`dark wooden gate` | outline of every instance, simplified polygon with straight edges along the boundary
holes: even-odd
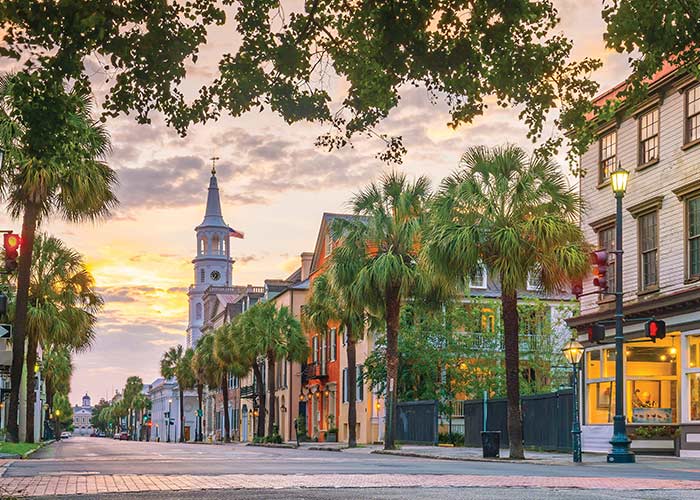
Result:
[[[437,444],[438,440],[438,401],[412,401],[410,402],[402,402],[397,404],[397,441],[408,443]]]
[[[523,437],[525,446],[531,446],[553,451],[571,451],[571,426],[573,411],[573,395],[571,390],[563,390],[557,392],[539,395],[525,396],[521,398],[521,404],[523,423]],[[483,428],[483,400],[478,400],[464,401],[465,446],[481,447],[481,432]],[[501,447],[509,447],[507,427],[507,401],[503,399],[493,399],[487,401],[487,431],[501,431]]]

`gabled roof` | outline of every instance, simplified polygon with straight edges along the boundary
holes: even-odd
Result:
[[[364,216],[349,214],[323,213],[323,214],[314,249],[310,272],[312,275],[318,268],[325,237],[326,231],[330,229],[332,222],[337,219],[350,220],[348,221],[359,220],[364,221],[368,219]]]

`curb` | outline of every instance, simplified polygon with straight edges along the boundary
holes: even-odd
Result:
[[[292,444],[284,443],[247,443],[246,446],[261,447],[274,448],[297,449],[297,446]]]
[[[340,452],[344,449],[343,448],[337,447],[332,447],[316,446],[312,446],[305,449],[316,451],[323,451]]]
[[[38,447],[32,450],[31,450],[20,456],[18,454],[18,458],[25,459],[27,459],[33,454],[44,447],[54,443],[57,440],[53,439],[52,440],[44,441],[40,442]]]
[[[502,463],[525,464],[559,465],[572,465],[568,463],[563,463],[556,461],[537,459],[511,460],[512,459],[495,459],[479,457],[462,457],[440,456],[422,453],[406,452],[387,450],[373,450],[372,454],[388,455],[418,458],[423,458],[439,460],[461,461],[468,462],[483,462]]]

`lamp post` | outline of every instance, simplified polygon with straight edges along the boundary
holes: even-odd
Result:
[[[171,415],[172,399],[168,399],[168,418],[166,422],[167,424],[167,442],[170,442],[170,430],[171,424],[170,426],[171,419]]]
[[[55,438],[56,440],[60,440],[59,426],[59,418],[61,413],[60,409],[55,409],[54,413],[55,419]]]
[[[583,347],[577,340],[570,340],[564,346],[562,350],[565,357],[572,366],[573,374],[573,408],[572,437],[573,459],[574,463],[578,463],[582,462],[581,438],[581,431],[579,415],[578,398],[578,371],[579,363],[583,354]]]
[[[630,441],[626,432],[626,418],[624,414],[624,380],[623,361],[624,357],[623,312],[623,294],[622,287],[623,283],[622,216],[622,200],[626,191],[629,174],[619,163],[617,169],[611,173],[610,177],[612,189],[616,198],[616,218],[615,259],[615,346],[616,350],[615,397],[615,411],[613,431],[613,436],[610,442],[612,449],[607,458],[607,463],[635,463],[635,454],[630,451]]]

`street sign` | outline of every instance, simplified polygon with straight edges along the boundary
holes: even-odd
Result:
[[[170,412],[164,412],[164,416],[166,419],[170,417]]]
[[[201,417],[203,412],[202,411],[201,409],[197,409],[196,411],[195,409],[195,416],[200,417]]]
[[[0,339],[7,339],[12,337],[12,325],[8,324],[0,324]]]

